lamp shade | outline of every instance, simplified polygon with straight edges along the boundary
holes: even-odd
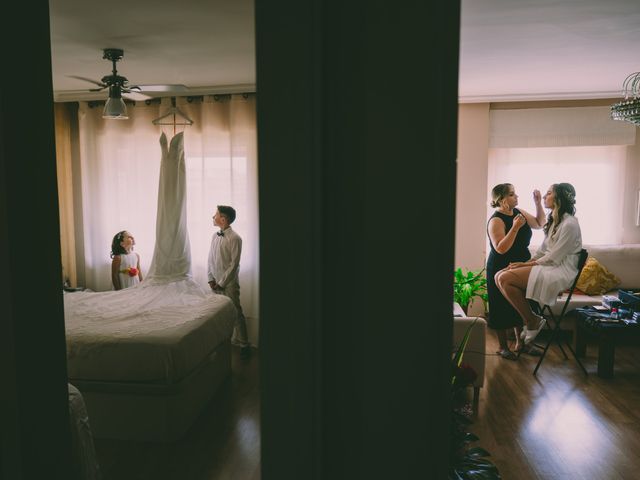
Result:
[[[109,97],[106,102],[104,108],[102,117],[106,119],[128,119],[127,111],[126,106],[124,102],[121,97],[115,98]]]

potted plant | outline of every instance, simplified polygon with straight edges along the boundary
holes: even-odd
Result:
[[[488,297],[486,283],[486,278],[484,274],[484,269],[477,271],[470,270],[463,273],[463,268],[457,268],[454,272],[454,281],[453,285],[454,293],[454,302],[459,304],[466,314],[468,310],[469,305],[475,297],[479,297],[483,302],[486,312]]]

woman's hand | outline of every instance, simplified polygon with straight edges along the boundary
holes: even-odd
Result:
[[[533,264],[530,262],[512,262],[506,268],[509,270],[511,270],[524,267],[530,266]]]
[[[513,227],[517,230],[518,230],[526,223],[526,219],[523,214],[519,214],[515,216],[513,223]]]
[[[504,269],[509,270],[520,268],[523,267],[532,267],[537,265],[537,261],[530,261],[532,260],[525,262],[512,262]]]
[[[541,194],[539,190],[535,189],[533,192],[533,199],[536,205],[541,204]]]

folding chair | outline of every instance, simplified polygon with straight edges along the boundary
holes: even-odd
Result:
[[[561,323],[564,318],[575,288],[588,256],[587,250],[583,249],[579,252],[578,271],[576,276],[568,292],[567,296],[560,314],[556,316],[548,305],[540,306],[537,302],[531,301],[535,312],[547,318],[547,327],[551,330],[551,334],[546,344],[534,370],[532,375],[536,374],[542,363],[551,344],[556,341],[566,360],[568,357],[562,346],[561,337],[565,344],[570,351],[585,375],[588,375],[587,371],[577,356],[566,337],[562,337]],[[541,347],[541,345],[535,345]]]

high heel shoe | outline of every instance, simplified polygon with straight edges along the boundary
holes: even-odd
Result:
[[[543,317],[538,317],[540,321],[539,320],[538,328],[534,330],[530,329],[527,329],[527,330],[524,340],[525,345],[528,345],[532,343],[546,324],[546,319]]]

